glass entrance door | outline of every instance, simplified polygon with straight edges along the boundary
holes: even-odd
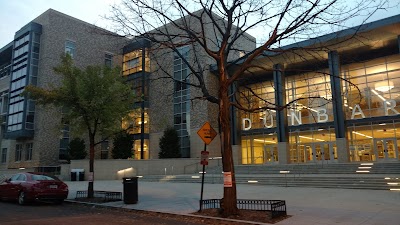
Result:
[[[264,164],[275,163],[279,162],[278,161],[278,157],[277,146],[275,145],[264,145]]]
[[[389,161],[396,160],[398,159],[397,144],[397,140],[393,138],[388,138],[386,139],[375,139],[374,141],[375,153],[378,157],[377,156],[377,161]]]
[[[314,162],[315,160],[315,150],[313,144],[305,144],[303,148],[304,154],[304,162],[308,163],[309,162]]]
[[[306,151],[309,155],[309,161],[312,162],[319,162],[323,163],[325,161],[333,162],[335,161],[333,145],[331,142],[320,142],[316,143],[311,143],[305,146]]]

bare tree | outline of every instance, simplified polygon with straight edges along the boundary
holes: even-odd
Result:
[[[115,32],[128,36],[139,36],[152,42],[152,53],[158,56],[173,53],[182,59],[190,72],[184,79],[178,79],[173,76],[171,68],[165,65],[164,61],[156,61],[159,78],[166,78],[174,80],[178,84],[187,85],[200,90],[199,95],[192,98],[205,100],[218,105],[218,118],[221,143],[221,153],[223,160],[223,172],[232,174],[232,187],[224,187],[223,210],[224,215],[237,214],[238,210],[236,204],[237,198],[232,150],[230,106],[234,106],[242,111],[251,112],[268,109],[279,111],[292,106],[294,102],[306,99],[323,99],[327,101],[315,101],[315,105],[325,104],[330,100],[320,96],[304,95],[281,106],[270,101],[264,96],[257,95],[251,88],[245,89],[264,101],[264,105],[245,104],[232,97],[237,94],[229,90],[238,82],[255,77],[259,70],[270,72],[281,69],[260,64],[257,59],[261,57],[268,57],[272,55],[280,55],[284,58],[296,56],[304,60],[320,58],[320,53],[329,51],[329,43],[317,42],[307,47],[295,45],[288,47],[281,46],[308,39],[326,33],[346,28],[345,22],[351,19],[358,18],[364,23],[372,14],[386,6],[387,0],[369,1],[361,0],[348,5],[346,1],[336,0],[231,0],[227,1],[209,0],[198,0],[185,2],[178,0],[123,0],[119,5],[114,5],[108,18],[115,23]],[[247,32],[257,29],[267,34],[264,40],[255,45],[255,41]],[[210,64],[214,65],[212,69],[217,78],[217,92],[210,89]],[[181,46],[189,46],[191,50],[191,56],[189,60],[181,50]],[[321,71],[320,76],[331,76],[329,72]],[[354,34],[340,40],[354,38]]]

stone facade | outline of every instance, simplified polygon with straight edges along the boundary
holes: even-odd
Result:
[[[113,65],[121,65],[121,50],[128,40],[116,36],[109,32],[54,10],[49,9],[31,22],[41,25],[42,29],[42,33],[40,37],[40,44],[37,86],[45,88],[50,88],[61,84],[61,77],[53,72],[53,68],[60,63],[60,58],[65,52],[65,45],[67,40],[75,43],[75,53],[73,57],[75,65],[82,69],[89,65],[104,65],[105,61],[105,54],[113,54]],[[61,127],[61,110],[50,106],[41,106],[37,105],[35,109],[34,135],[33,139],[28,139],[4,140],[2,142],[2,147],[7,146],[9,149],[8,168],[51,166],[59,165],[59,160],[60,136],[62,136]],[[15,162],[15,148],[16,144],[23,144],[24,147],[26,143],[33,143],[32,160],[25,161],[25,149],[23,149],[22,160]],[[81,138],[85,139],[86,135]]]
[[[150,137],[150,152],[151,158],[158,157],[159,148],[158,145],[159,139],[163,134],[163,130],[168,126],[173,126],[174,120],[173,98],[174,90],[174,81],[170,78],[165,78],[174,73],[173,70],[174,53],[166,50],[160,50],[156,49],[152,51],[153,55],[152,61],[158,63],[151,63],[157,65],[152,68],[154,72],[151,74],[150,81],[149,94]],[[190,140],[190,158],[200,158],[200,153],[204,148],[204,143],[196,133],[202,127],[205,122],[210,122],[211,125],[217,132],[218,128],[218,105],[205,100],[201,99],[203,95],[200,89],[190,85],[190,108],[189,115],[190,119],[188,123]],[[215,60],[208,55],[201,47],[192,44],[189,51],[189,64],[195,61],[195,54],[198,61],[199,67],[203,69],[204,78],[206,86],[211,95],[218,97],[219,84],[217,75],[211,73],[209,67],[216,64]],[[236,41],[237,44],[232,48],[247,52],[256,48],[256,42],[255,38],[247,34],[245,34]],[[217,35],[215,35],[213,26],[210,18],[205,17],[205,35],[210,44],[210,48],[214,48],[213,44],[218,42]],[[221,156],[219,134],[208,147],[211,156]],[[230,53],[228,60],[233,60],[240,57],[240,51]],[[175,28],[167,25],[168,33],[176,34],[182,32]],[[195,24],[199,21],[190,21],[190,27],[195,27],[200,29],[200,24]],[[190,76],[190,82],[196,84],[197,80],[194,76]],[[164,71],[159,70],[158,66],[162,67]],[[171,74],[165,74],[166,70]],[[226,22],[221,19],[220,23]]]
[[[53,72],[53,68],[60,64],[60,55],[66,54],[66,40],[75,44],[73,58],[75,65],[82,69],[89,65],[101,65],[105,63],[105,54],[113,54],[113,65],[122,65],[123,47],[129,44],[130,40],[122,38],[108,31],[101,29],[82,21],[51,9],[49,9],[29,23],[41,28],[38,68],[37,86],[44,88],[50,88],[60,85],[61,77]],[[60,141],[64,134],[61,124],[61,109],[50,106],[42,106],[36,105],[34,121],[34,137],[18,137],[1,140],[1,147],[8,149],[7,164],[1,164],[1,169],[9,169],[57,166],[65,161],[59,161]],[[165,128],[174,125],[174,84],[173,80],[159,78],[166,74],[160,70],[157,65],[161,65],[163,69],[173,73],[173,66],[174,58],[173,53],[158,49],[152,49],[151,60],[151,70],[149,86],[149,107],[148,111],[150,123],[149,140],[150,159],[157,159],[159,150],[159,140]],[[201,91],[190,86],[190,108],[187,112],[190,116],[188,131],[190,139],[190,158],[199,158],[204,146],[203,141],[198,137],[197,132],[206,121],[210,122],[213,128],[217,131],[218,125],[217,117],[218,113],[218,105],[197,98],[202,96]],[[189,53],[189,61],[194,62],[194,53],[196,53],[200,65],[204,70],[204,77],[207,87],[212,95],[218,96],[218,77],[210,72],[209,66],[216,62],[199,48],[193,47]],[[246,35],[237,41],[237,49],[249,51],[255,48],[255,38]],[[16,146],[20,144],[25,147],[28,143],[33,143],[32,160],[25,160],[26,149],[22,149],[22,157],[20,161],[15,159]],[[221,155],[219,135],[208,147],[211,157]],[[0,80],[0,91],[10,89],[10,77]],[[217,36],[213,33],[213,28],[208,25],[206,35],[216,43]],[[101,145],[96,146],[95,158],[100,158]],[[229,59],[235,59],[240,56],[240,52],[234,52]],[[86,144],[88,149],[88,141],[85,134],[81,138],[86,140]],[[200,27],[199,24],[191,24],[195,27]]]

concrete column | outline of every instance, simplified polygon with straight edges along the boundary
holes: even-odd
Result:
[[[347,138],[336,138],[337,153],[338,157],[338,162],[341,163],[345,163],[349,162],[349,144]]]
[[[278,156],[279,164],[289,164],[290,162],[290,147],[288,142],[278,142]]]
[[[290,163],[290,156],[288,140],[288,127],[287,108],[276,111],[277,134],[278,144],[278,156],[279,164],[286,164]],[[274,65],[274,70],[273,74],[275,91],[275,103],[278,107],[286,105],[286,96],[285,81],[285,77],[283,72],[283,66],[279,64]]]
[[[342,81],[340,78],[340,65],[339,56],[336,51],[332,51],[328,53],[329,70],[331,75],[330,79],[331,83],[332,99],[333,109],[334,123],[336,139],[338,152],[338,162],[349,162],[349,153],[347,133],[347,129],[344,111],[343,109],[342,88]]]
[[[241,145],[232,145],[232,153],[233,157],[234,165],[241,165],[242,163],[242,156]]]
[[[283,66],[279,64],[275,64],[277,65],[274,65],[274,70],[273,74],[275,91],[275,103],[278,107],[287,105],[286,104],[286,96],[285,81],[285,77],[283,72]],[[277,134],[278,142],[287,142],[288,140],[288,127],[287,108],[282,109],[276,112]]]

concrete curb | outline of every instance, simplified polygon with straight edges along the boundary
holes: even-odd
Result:
[[[63,202],[71,204],[80,204],[94,207],[105,208],[116,210],[118,209],[121,210],[121,209],[125,212],[134,211],[149,212],[161,214],[166,214],[170,215],[181,216],[199,218],[221,221],[231,222],[235,222],[249,224],[267,225],[271,225],[271,223],[253,222],[255,221],[240,220],[224,218],[214,217],[205,216],[189,214],[176,213],[158,212],[160,211],[147,210],[135,209],[125,208],[114,206],[105,205],[98,203],[94,203],[77,201],[69,199],[67,199]]]

